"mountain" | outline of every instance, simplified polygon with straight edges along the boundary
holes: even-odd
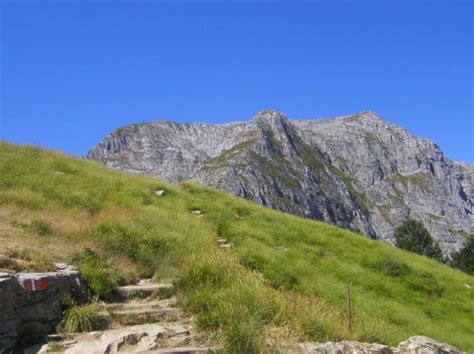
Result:
[[[221,340],[229,353],[251,353],[274,352],[267,343],[283,344],[348,340],[395,345],[413,335],[423,335],[454,345],[470,353],[474,352],[472,329],[474,318],[474,277],[429,258],[402,250],[326,223],[282,213],[202,185],[187,183],[172,185],[147,176],[138,176],[107,168],[95,162],[37,148],[0,143],[0,272],[49,271],[56,261],[78,266],[94,294],[100,296],[116,285],[136,284],[143,278],[175,279],[177,300],[186,315],[194,317],[193,328],[203,330],[204,338]],[[349,284],[353,306],[352,329],[348,329],[346,295]],[[32,330],[44,328],[36,324]]]
[[[181,124],[165,121],[127,126],[112,133],[88,152],[87,157],[114,168],[153,176],[172,183],[191,181],[213,186],[233,195],[243,197],[274,209],[318,220],[322,220],[360,232],[364,235],[393,243],[395,229],[407,218],[416,218],[423,222],[440,244],[446,255],[463,247],[463,238],[474,232],[473,202],[474,198],[474,166],[450,161],[445,157],[438,146],[431,141],[410,135],[407,131],[382,119],[375,113],[365,111],[354,115],[328,119],[306,120],[290,120],[281,113],[271,110],[263,110],[249,121],[218,125],[202,124]]]

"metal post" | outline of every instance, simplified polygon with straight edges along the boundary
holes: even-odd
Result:
[[[352,313],[351,298],[350,289],[350,285],[347,285],[347,293],[346,298],[347,302],[348,320],[348,327],[349,331],[352,331]]]

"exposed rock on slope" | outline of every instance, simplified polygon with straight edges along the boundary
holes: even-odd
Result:
[[[310,343],[300,344],[297,352],[301,354],[347,354],[351,353],[370,354],[416,354],[420,353],[429,354],[436,354],[440,353],[453,354],[459,354],[463,353],[457,348],[447,344],[441,343],[428,337],[420,336],[413,336],[406,341],[399,343],[398,348],[392,348],[386,345],[371,343],[373,344],[346,341],[336,342],[329,342],[321,344],[312,344]]]
[[[474,198],[474,166],[453,162],[444,157],[438,146],[428,140],[412,136],[403,129],[383,120],[373,112],[362,112],[356,115],[324,120],[289,120],[282,114],[272,110],[260,111],[251,121],[218,125],[200,124],[179,124],[167,121],[127,126],[111,134],[89,151],[88,157],[118,169],[151,175],[170,182],[194,181],[215,186],[231,194],[244,197],[275,209],[315,219],[332,222],[340,226],[357,230],[370,237],[393,241],[394,229],[409,217],[420,219],[440,242],[446,254],[463,246],[463,235],[474,232],[473,204]]]
[[[76,268],[62,264],[56,264],[57,272],[41,273],[18,273],[14,274],[0,273],[0,352],[13,349],[16,345],[40,338],[52,332],[61,319],[63,310],[60,299],[63,293],[70,293],[80,305],[87,300],[87,285],[82,276]]]

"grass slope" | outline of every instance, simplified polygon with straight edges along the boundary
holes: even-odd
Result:
[[[236,352],[261,352],[265,347],[264,342],[347,339],[382,342],[394,345],[412,335],[426,335],[474,353],[474,303],[473,294],[474,278],[430,259],[403,251],[337,227],[280,213],[222,193],[214,189],[188,184],[172,186],[151,178],[131,175],[108,169],[96,163],[30,147],[20,147],[0,142],[0,269],[48,269],[52,261],[72,262],[80,266],[95,293],[104,296],[111,286],[133,282],[143,277],[177,277],[181,302],[186,310],[196,315],[198,324],[210,334],[226,341],[228,350]],[[347,331],[345,307],[346,284],[351,284],[355,315],[353,330]],[[235,245],[230,252],[217,247],[216,237],[224,237]],[[196,208],[206,215],[200,218],[190,212]],[[167,192],[158,198],[154,192],[163,189]]]

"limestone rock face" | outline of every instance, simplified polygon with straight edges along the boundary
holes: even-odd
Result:
[[[11,275],[1,272],[0,281],[0,353],[32,340],[36,340],[52,332],[61,319],[63,310],[60,301],[61,294],[66,292],[71,294],[76,300],[79,305],[87,300],[87,285],[78,270],[66,265],[59,264],[57,272],[43,273],[19,273]]]
[[[363,112],[350,116],[329,119],[307,120],[290,120],[281,113],[271,110],[263,110],[249,121],[218,125],[202,124],[179,124],[166,121],[128,126],[115,131],[90,150],[87,157],[102,162],[107,166],[131,172],[150,175],[169,182],[193,181],[214,186],[233,195],[240,196],[278,210],[314,219],[328,221],[360,232],[370,237],[393,242],[395,229],[407,218],[416,218],[423,222],[440,244],[446,255],[463,247],[463,235],[474,232],[473,204],[474,200],[474,166],[450,161],[433,142],[410,135],[407,131],[384,120],[372,112]]]

